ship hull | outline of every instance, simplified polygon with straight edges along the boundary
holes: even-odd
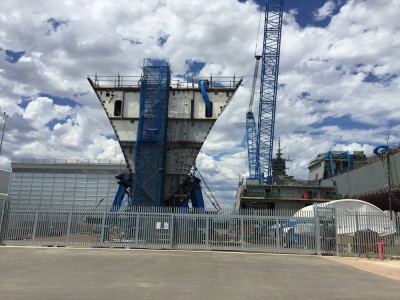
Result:
[[[372,204],[373,204],[383,210],[390,210],[400,212],[400,177],[398,173],[400,169],[400,147],[395,147],[390,150],[389,155],[389,169],[386,153],[382,159],[376,156],[369,159],[364,165],[360,166],[355,169],[330,178],[336,185],[338,193],[345,195],[345,197],[363,200]],[[390,174],[390,184],[389,182],[387,174]],[[391,191],[389,200],[389,190]]]
[[[229,103],[241,83],[242,79],[238,81],[234,78],[221,78],[199,79],[188,81],[171,81],[169,88],[166,129],[165,148],[163,170],[164,176],[162,197],[161,201],[152,205],[172,205],[175,196],[180,200],[188,195],[182,195],[183,186],[187,180],[189,174],[195,165],[196,159],[203,144],[216,121]],[[129,171],[134,177],[136,166],[138,133],[140,129],[141,112],[143,113],[141,106],[141,77],[120,77],[110,78],[97,76],[88,79],[109,119],[122,150]],[[200,90],[200,80],[207,82],[206,92]],[[210,111],[210,102],[212,103]]]

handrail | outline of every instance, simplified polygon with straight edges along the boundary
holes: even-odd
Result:
[[[203,80],[208,80],[209,84],[209,88],[222,89],[235,89],[238,87],[238,83],[244,78],[240,77],[232,76],[229,77],[225,76],[221,76],[215,77],[211,76],[209,77],[177,77],[171,78],[170,86],[174,88],[190,89],[195,88],[195,89],[200,88],[199,82]],[[140,88],[142,76],[123,76],[119,75],[113,76],[105,75],[98,76],[100,75],[88,75],[87,78],[94,88]]]

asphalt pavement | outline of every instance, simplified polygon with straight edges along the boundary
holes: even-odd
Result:
[[[277,255],[249,253],[155,250],[96,249],[9,247],[0,247],[0,299],[97,299],[157,299],[191,300],[220,299],[341,299],[400,299],[400,282],[315,256]]]

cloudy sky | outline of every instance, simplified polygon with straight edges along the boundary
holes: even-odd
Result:
[[[48,158],[57,159],[74,158],[119,160],[123,157],[104,112],[86,79],[87,75],[140,75],[144,58],[167,59],[175,76],[195,72],[202,76],[244,76],[244,83],[211,132],[197,161],[198,167],[220,203],[229,207],[233,205],[235,192],[240,177],[247,177],[247,153],[245,147],[245,114],[249,101],[256,43],[260,54],[262,36],[257,37],[260,10],[264,9],[265,1],[221,0],[208,2],[197,0],[121,0],[117,1],[93,0],[36,1],[8,0],[2,2],[0,13],[0,112],[9,114],[0,157],[0,168],[11,169],[11,160],[25,158]],[[387,137],[390,145],[398,144],[400,124],[399,50],[400,46],[399,0],[286,0],[283,29],[275,131],[275,146],[279,135],[285,157],[289,159],[287,174],[306,179],[308,162],[319,153],[329,150],[363,150],[370,156],[374,147],[386,143]],[[3,129],[4,119],[0,120],[0,128]]]

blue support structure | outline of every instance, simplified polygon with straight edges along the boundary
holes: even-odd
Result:
[[[383,153],[384,151],[388,151],[389,149],[389,147],[384,145],[380,145],[380,146],[375,147],[373,151],[375,155],[376,155],[383,160]]]
[[[119,211],[124,201],[124,197],[130,193],[128,191],[131,185],[132,180],[131,175],[127,172],[123,172],[115,177],[119,186],[115,197],[111,208],[111,212],[114,212]]]
[[[120,183],[115,197],[111,208],[111,212],[115,212],[119,210],[121,206],[124,199],[124,197],[126,193],[126,189],[124,185],[121,184]]]
[[[205,116],[208,117],[212,117],[212,104],[213,104],[209,99],[206,88],[207,84],[208,86],[208,81],[206,80],[200,80],[199,83],[200,90],[204,100],[206,107],[206,111]]]
[[[260,93],[258,125],[257,148],[257,177],[261,180],[266,179],[268,183],[272,178],[272,165],[273,147],[276,101],[278,82],[279,63],[280,51],[283,8],[284,0],[267,0],[266,5],[262,62]]]
[[[170,77],[170,71],[168,66],[146,66],[143,70],[143,76],[141,81],[140,104],[140,113],[136,145],[135,172],[133,180],[133,196],[130,205],[147,206],[161,206],[163,202],[165,165],[165,149],[167,130]]]
[[[200,183],[198,183],[194,189],[193,194],[191,198],[192,203],[193,207],[202,208],[206,207],[205,206],[203,197]]]
[[[332,176],[336,175],[335,174],[335,170],[333,162],[333,157],[331,151],[329,151],[326,153],[326,157],[328,157],[330,161],[331,166]]]

